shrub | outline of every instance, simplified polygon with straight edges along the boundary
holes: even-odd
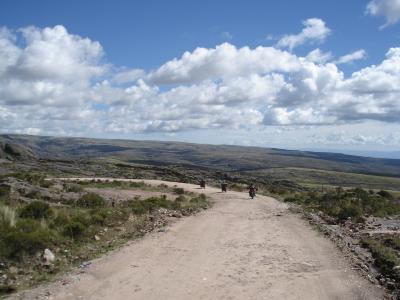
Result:
[[[191,204],[197,207],[205,209],[206,207],[207,209],[208,203],[206,199],[206,196],[203,194],[200,195],[200,196],[193,198],[190,201]]]
[[[64,211],[57,211],[55,217],[52,219],[51,226],[55,228],[62,226],[70,221],[70,216]]]
[[[139,215],[147,213],[147,209],[146,208],[143,204],[142,201],[132,201],[129,205],[132,210],[133,213]]]
[[[67,192],[71,192],[78,193],[83,191],[83,187],[79,184],[73,183],[66,183],[68,184],[64,184],[64,190]]]
[[[92,208],[101,207],[105,206],[106,203],[104,199],[99,195],[95,193],[88,193],[84,195],[79,199],[77,200],[76,204],[81,207],[88,208]]]
[[[73,222],[78,222],[87,227],[91,224],[91,220],[89,216],[86,212],[78,211],[80,212],[76,212],[72,215],[70,220]]]
[[[51,245],[55,236],[54,232],[41,226],[40,222],[30,219],[20,220],[16,223],[16,227],[6,232],[1,236],[0,249],[0,256],[2,256],[13,259],[21,259],[25,254],[32,255],[39,251],[42,251]]]
[[[0,197],[8,197],[10,193],[10,188],[11,187],[7,186],[3,185],[5,186],[0,186]]]
[[[48,203],[41,201],[34,201],[24,207],[20,210],[19,216],[23,218],[31,218],[35,219],[48,218],[52,213],[52,211]]]
[[[382,191],[377,192],[377,194],[384,198],[388,199],[392,199],[394,198],[392,194],[384,190],[380,190]]]
[[[107,216],[107,212],[102,210],[95,210],[97,211],[93,211],[91,217],[91,223],[100,225],[104,225],[106,222]]]
[[[180,210],[181,208],[181,202],[180,202],[174,201],[176,202],[172,202],[171,207],[173,210]]]
[[[39,199],[41,198],[41,194],[39,190],[33,189],[31,190],[27,193],[24,195],[28,198],[33,199]]]
[[[340,209],[338,215],[338,219],[341,220],[345,220],[349,218],[356,220],[356,221],[362,216],[363,212],[361,207],[356,204],[348,204]]]
[[[14,177],[28,182],[34,185],[39,185],[44,181],[45,177],[43,174],[36,173],[22,172],[23,173],[19,173],[13,174]]]
[[[388,276],[398,280],[400,279],[400,274],[397,270],[393,270],[394,267],[400,265],[400,260],[397,256],[396,251],[384,245],[380,242],[372,239],[362,239],[362,245],[370,250],[375,260],[375,264],[382,272]]]
[[[71,221],[65,225],[63,229],[63,235],[67,236],[73,239],[76,239],[82,236],[86,228],[85,225],[79,222],[75,221]]]
[[[183,188],[175,188],[174,187],[173,192],[178,195],[183,195],[185,192]]]
[[[182,195],[178,196],[175,200],[175,202],[183,202],[187,201],[186,197]]]
[[[15,227],[16,223],[16,210],[8,206],[0,206],[0,226],[7,228],[11,227]]]

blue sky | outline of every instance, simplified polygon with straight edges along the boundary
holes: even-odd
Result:
[[[387,49],[400,43],[400,32],[398,26],[391,26],[383,31],[378,28],[384,22],[382,18],[372,18],[364,13],[367,1],[326,0],[322,1],[309,0],[295,1],[290,0],[274,1],[153,1],[106,1],[102,0],[70,1],[37,1],[3,0],[0,4],[0,15],[1,25],[13,28],[19,28],[33,25],[39,27],[52,27],[60,24],[66,27],[69,32],[100,42],[106,52],[106,59],[116,65],[148,69],[156,68],[167,60],[179,56],[185,51],[190,51],[199,46],[209,48],[227,40],[223,33],[228,32],[233,36],[229,41],[239,47],[246,46],[255,47],[261,45],[270,45],[275,42],[267,39],[268,34],[278,38],[283,34],[299,32],[302,20],[314,17],[324,20],[332,30],[332,34],[321,47],[340,55],[362,48],[368,49],[367,59],[356,65],[346,66],[347,71],[353,71],[358,67],[380,62]],[[302,49],[298,49],[298,54],[305,54],[314,47],[306,44]]]
[[[400,104],[397,96],[400,71],[400,51],[391,50],[400,46],[400,0],[258,1],[4,1],[0,1],[0,62],[0,102],[1,132],[127,138],[158,139],[295,148],[395,151],[400,149]]]

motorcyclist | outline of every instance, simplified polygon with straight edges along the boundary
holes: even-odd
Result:
[[[249,195],[253,200],[256,195],[257,188],[256,187],[254,183],[251,183],[249,187],[248,186],[249,191]]]
[[[200,182],[200,188],[205,189],[205,185],[206,183],[204,179],[201,179]]]
[[[224,181],[222,181],[221,184],[221,191],[223,192],[227,192],[227,183]]]

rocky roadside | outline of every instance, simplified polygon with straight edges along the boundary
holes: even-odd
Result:
[[[387,299],[400,299],[400,283],[394,279],[384,275],[377,267],[373,256],[369,249],[363,247],[362,240],[365,238],[381,239],[388,236],[400,237],[400,216],[380,218],[374,217],[364,217],[361,223],[355,223],[349,219],[342,223],[337,222],[336,220],[320,211],[316,212],[308,211],[297,205],[292,204],[291,210],[302,215],[310,224],[314,226],[327,237],[332,240],[350,261],[354,269],[356,270],[372,283],[379,286],[387,291]],[[394,268],[400,269],[400,266],[395,266]]]

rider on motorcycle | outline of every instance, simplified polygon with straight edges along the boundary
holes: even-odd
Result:
[[[253,200],[256,195],[257,188],[256,187],[254,183],[251,183],[248,189],[249,189],[249,195]]]
[[[227,192],[227,183],[224,181],[222,181],[221,184],[221,191],[223,192]]]
[[[204,179],[201,179],[200,182],[200,188],[205,189],[205,185],[206,183]]]

